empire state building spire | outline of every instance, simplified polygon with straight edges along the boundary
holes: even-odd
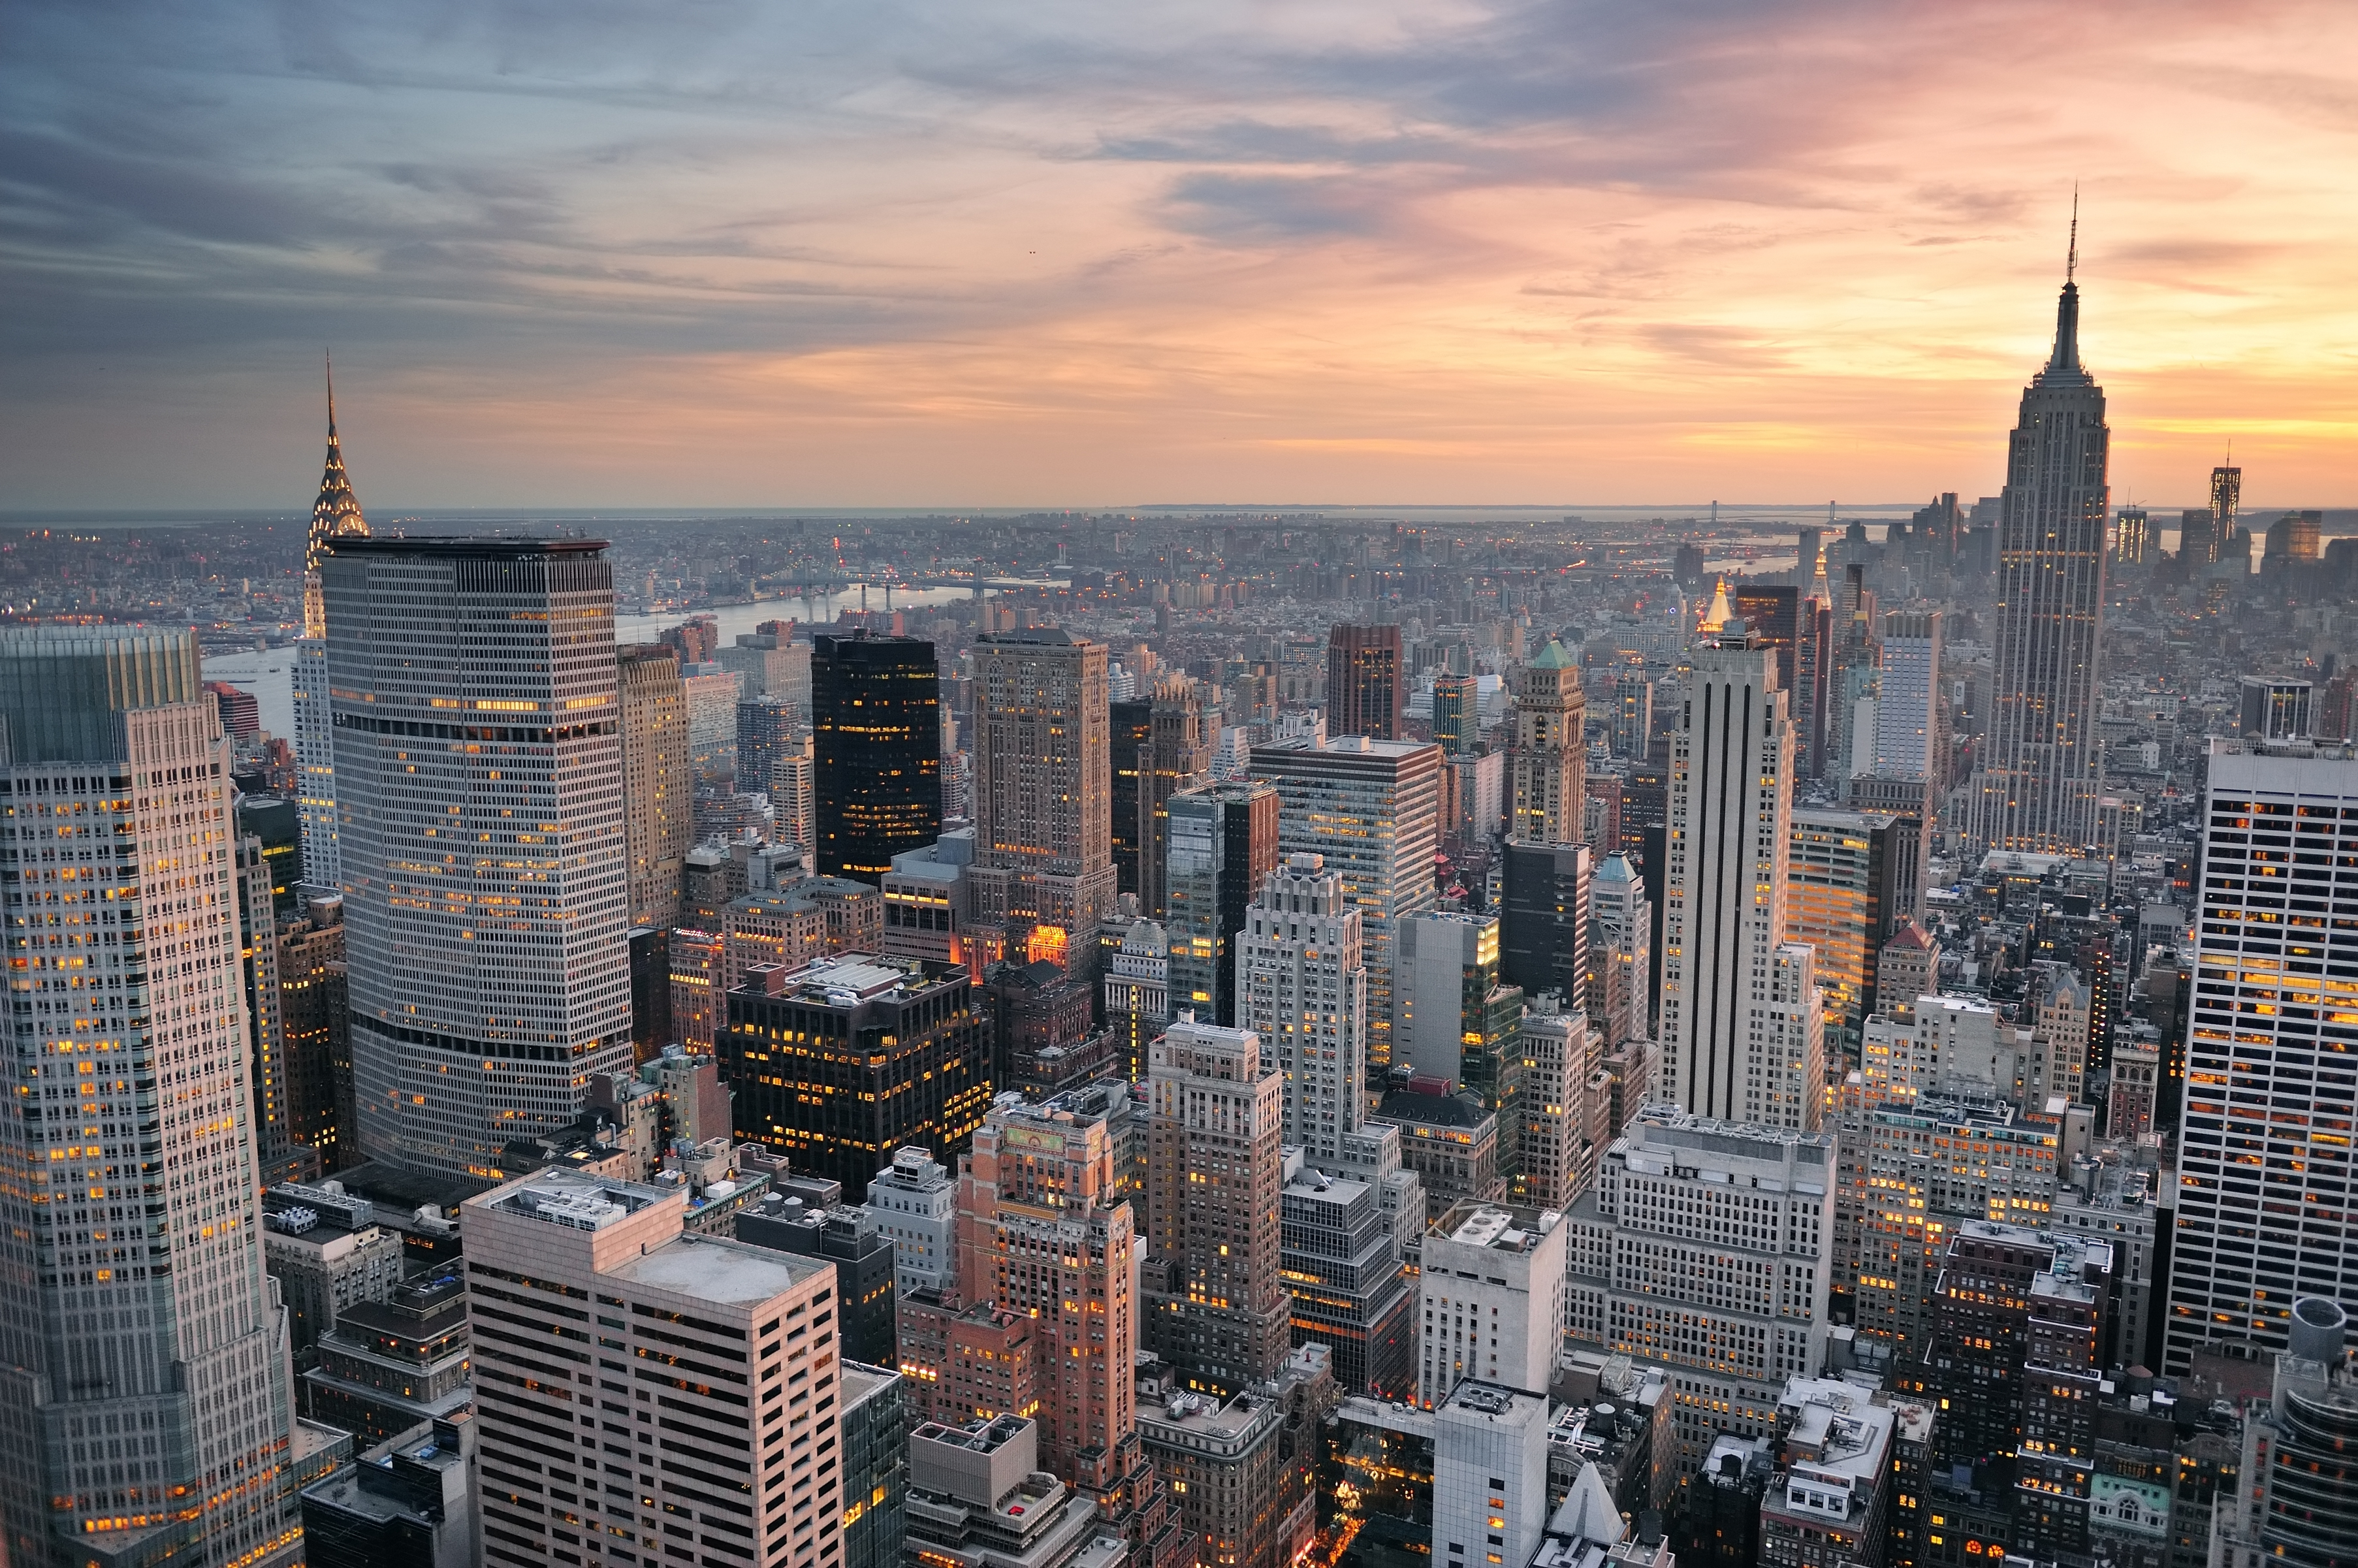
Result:
[[[2073,855],[2094,853],[2102,764],[2096,731],[2105,583],[2108,438],[2104,395],[2079,356],[2075,210],[2072,242],[2059,305],[2053,353],[2025,390],[2009,444],[2000,535],[2000,564],[1990,741],[1970,790],[1968,841],[1974,849]]]

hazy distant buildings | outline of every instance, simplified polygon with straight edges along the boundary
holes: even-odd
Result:
[[[491,1174],[507,1141],[571,1122],[590,1076],[626,1072],[632,1056],[623,763],[611,574],[602,542],[564,538],[412,537],[339,539],[323,565],[360,1144],[366,1156],[433,1170]]]

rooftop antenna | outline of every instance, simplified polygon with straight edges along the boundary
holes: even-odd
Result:
[[[2067,283],[2071,282],[2076,272],[2076,235],[2078,196],[2077,185],[2075,181],[2070,232],[2070,243],[2067,257]]]

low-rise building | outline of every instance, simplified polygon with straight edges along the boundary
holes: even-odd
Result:
[[[463,1280],[454,1271],[405,1281],[383,1299],[358,1302],[339,1314],[335,1328],[318,1340],[317,1364],[301,1378],[308,1415],[313,1420],[353,1433],[373,1442],[388,1440],[420,1424],[452,1418],[467,1410],[475,1396],[471,1376],[471,1340]]]
[[[896,1150],[891,1164],[879,1171],[870,1185],[864,1205],[879,1230],[893,1246],[896,1286],[903,1294],[921,1289],[939,1290],[955,1281],[956,1182],[950,1172],[924,1147],[911,1146]]]
[[[1128,1554],[1125,1541],[1101,1526],[1092,1508],[1076,1498],[1067,1485],[1039,1467],[1036,1424],[1029,1420],[1005,1416],[954,1426],[929,1421],[910,1434],[904,1561],[914,1568],[1117,1568]]]
[[[395,1563],[421,1568],[471,1568],[484,1561],[479,1548],[477,1506],[479,1481],[475,1421],[462,1411],[449,1419],[420,1423],[373,1445],[302,1490],[300,1498],[306,1559],[312,1568],[378,1568]]]
[[[1875,1402],[1870,1390],[1846,1381],[1822,1378],[1790,1379],[1777,1409],[1774,1471],[1760,1505],[1760,1562],[1784,1568],[1880,1568],[1886,1559],[1892,1498],[1891,1472],[1896,1418],[1890,1408]]]
[[[1415,1080],[1415,1087],[1392,1087],[1380,1099],[1374,1119],[1398,1127],[1402,1164],[1418,1174],[1424,1191],[1428,1220],[1435,1219],[1462,1198],[1498,1201],[1507,1195],[1506,1183],[1500,1175],[1498,1116],[1476,1094],[1446,1092],[1446,1084]]]
[[[405,1275],[402,1237],[376,1223],[373,1202],[325,1185],[287,1184],[268,1189],[263,1199],[265,1266],[278,1281],[288,1314],[290,1346],[297,1373],[316,1366],[316,1346],[347,1307],[388,1296]]]

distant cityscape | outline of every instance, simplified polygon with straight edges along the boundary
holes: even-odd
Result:
[[[0,546],[0,894],[11,973],[0,1319],[0,1563],[89,1565],[963,1568],[2329,1568],[2358,1562],[2358,538],[2320,510],[2248,510],[2232,462],[2194,508],[2117,503],[2104,390],[2079,351],[2081,290],[2067,274],[2050,352],[2024,387],[1998,492],[1905,506],[1541,514],[1437,509],[463,519],[374,515],[327,394],[327,453],[311,515],[29,527]]]

